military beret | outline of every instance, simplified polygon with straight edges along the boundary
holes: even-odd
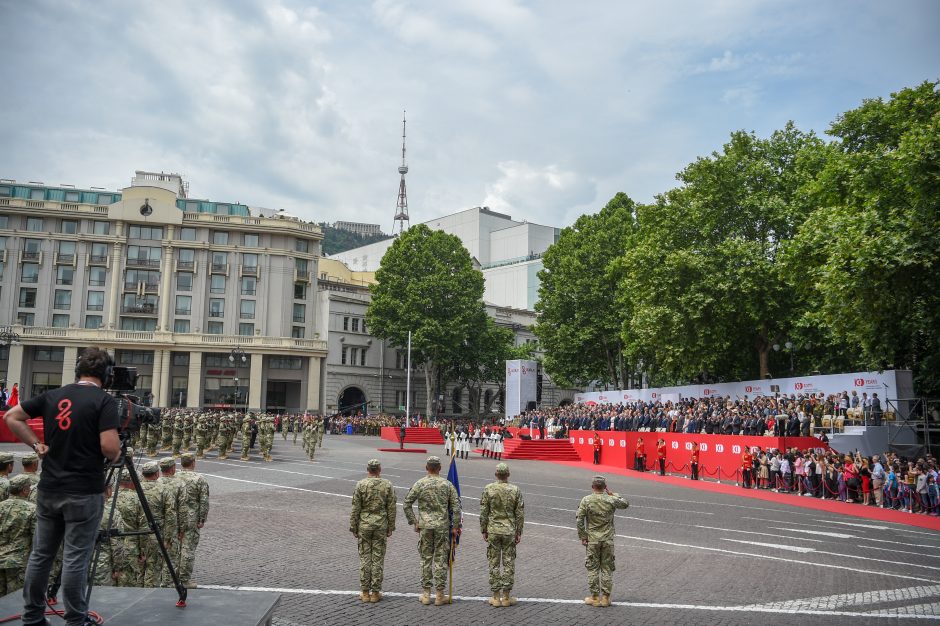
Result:
[[[0,452],[0,463],[8,463],[14,461],[14,457],[13,453],[7,452]]]
[[[186,452],[181,455],[180,459],[181,463],[188,465],[194,463],[196,458],[194,454],[190,452]]]
[[[500,474],[509,474],[509,466],[505,462],[501,462],[496,465],[495,473]]]
[[[175,458],[171,457],[165,457],[159,460],[159,467],[162,469],[167,469],[175,466],[176,462]]]
[[[22,457],[22,463],[33,463],[38,462],[39,458],[35,452],[31,452],[33,453],[28,453]]]
[[[426,464],[429,465],[438,465],[438,467],[441,463],[441,459],[437,456],[429,456],[427,459]]]
[[[379,460],[372,458],[374,459],[370,459],[367,463],[367,469],[372,470],[380,469],[381,468],[381,464]]]
[[[142,465],[141,472],[145,475],[150,475],[155,474],[159,472],[159,464],[155,461],[150,461]]]
[[[26,487],[32,485],[30,478],[24,474],[18,474],[9,480],[9,486],[11,493],[17,493]]]

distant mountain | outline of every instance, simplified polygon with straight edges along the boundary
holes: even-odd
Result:
[[[319,223],[324,235],[322,243],[323,254],[329,256],[365,245],[391,238],[391,235],[381,234],[377,235],[365,236],[358,235],[349,231],[338,229],[326,223]]]

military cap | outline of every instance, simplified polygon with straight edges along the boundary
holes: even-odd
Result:
[[[505,462],[501,462],[496,465],[495,472],[497,474],[509,474],[509,466]]]
[[[10,493],[19,493],[24,487],[33,485],[30,479],[26,474],[18,474],[9,480]]]
[[[28,453],[22,457],[22,462],[26,464],[38,462],[39,458],[35,452],[30,452],[32,453]]]
[[[190,452],[184,452],[180,457],[181,464],[189,465],[195,462],[195,454]]]
[[[175,458],[171,457],[165,457],[159,460],[159,467],[162,469],[168,469],[176,466],[176,462]]]
[[[145,475],[150,475],[155,474],[159,472],[159,464],[155,461],[150,461],[142,465],[141,472]]]
[[[133,447],[127,447],[126,450],[126,456],[131,457],[135,455],[135,451]]]
[[[123,468],[120,473],[120,478],[118,479],[122,482],[130,482],[131,480],[131,476],[129,471],[127,468]]]
[[[372,458],[367,463],[367,469],[372,470],[376,470],[381,468],[381,464],[379,460]]]
[[[427,459],[426,464],[429,465],[441,465],[441,459],[437,456],[429,456]]]
[[[599,487],[606,486],[606,479],[604,476],[594,475],[592,482],[592,487]]]
[[[0,463],[9,463],[14,461],[14,457],[13,453],[7,452],[0,452]]]

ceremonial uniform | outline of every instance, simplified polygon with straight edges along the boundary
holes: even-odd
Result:
[[[609,495],[605,493],[594,492],[581,499],[576,517],[578,536],[586,546],[586,555],[585,566],[588,571],[588,582],[591,596],[584,601],[597,606],[610,606],[609,596],[612,590],[612,573],[615,569],[614,542],[614,513],[616,509],[624,509],[629,506],[627,501],[615,493]]]
[[[600,464],[601,448],[601,444],[599,435],[595,431],[593,438],[593,447],[594,457],[593,464]]]
[[[457,445],[457,454],[465,459],[469,458],[469,453],[470,449],[469,442],[469,435],[466,430],[460,430],[458,434]]]
[[[486,485],[480,503],[480,527],[487,545],[487,556],[489,567],[489,584],[494,596],[489,603],[493,606],[509,606],[514,603],[510,593],[514,585],[516,545],[521,539],[524,523],[524,504],[522,492],[517,486],[509,484],[505,479]],[[499,463],[496,468],[497,478],[503,477],[508,479],[509,469],[505,463]]]
[[[393,487],[390,481],[376,476],[370,476],[357,482],[353,495],[350,519],[350,530],[357,539],[360,562],[360,575],[361,599],[376,602],[381,598],[387,538],[395,529],[397,505]],[[368,462],[367,467],[370,471],[380,470],[379,460],[373,459]]]
[[[642,438],[640,438],[637,443],[636,447],[635,456],[635,465],[634,469],[638,471],[645,471],[645,446],[643,442]]]
[[[753,470],[753,458],[749,449],[745,449],[742,455],[742,487],[750,489]]]
[[[699,464],[699,460],[700,452],[698,443],[693,443],[691,452],[690,457],[690,464],[691,480],[698,480]]]
[[[657,458],[661,476],[665,476],[665,469],[667,448],[665,442],[661,441],[657,446]]]
[[[452,432],[448,431],[443,434],[443,436],[445,443],[445,451],[444,449],[445,456],[452,456],[453,447],[454,441],[454,437]]]
[[[32,543],[36,522],[36,505],[23,496],[12,495],[0,503],[0,595],[5,595],[21,589],[24,585],[26,566]],[[10,493],[15,494],[21,492],[31,481],[26,475],[20,474],[10,480]]]

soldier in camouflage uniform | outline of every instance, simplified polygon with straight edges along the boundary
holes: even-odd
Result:
[[[315,417],[316,435],[316,444],[318,448],[322,446],[324,435],[325,427],[324,422],[322,418],[318,416]]]
[[[259,424],[259,448],[264,460],[268,462],[272,461],[271,452],[273,447],[275,430],[274,417],[267,413],[262,413]]]
[[[160,423],[161,425],[161,436],[160,447],[161,451],[168,451],[172,449],[173,435],[175,424],[175,414],[168,412],[169,414],[164,416]]]
[[[14,465],[14,455],[9,452],[0,452],[0,503],[9,497],[9,476],[12,472]]]
[[[159,482],[163,487],[166,494],[168,505],[168,511],[164,518],[163,535],[165,544],[175,570],[179,566],[181,549],[182,531],[187,515],[187,484],[176,475],[176,460],[172,457],[167,457],[160,460],[159,464],[161,473]],[[161,576],[161,586],[174,586],[169,570],[164,561]]]
[[[199,459],[205,458],[205,451],[209,445],[212,428],[212,422],[213,418],[211,414],[207,413],[202,413],[197,416],[195,427],[196,455]]]
[[[371,459],[367,464],[368,477],[359,481],[354,490],[350,520],[350,530],[357,539],[360,559],[360,569],[361,601],[374,603],[381,600],[381,591],[384,574],[384,563],[387,540],[395,529],[396,511],[396,500],[391,482],[380,477],[381,465],[377,459]]]
[[[147,456],[151,458],[155,457],[160,444],[162,433],[163,424],[168,418],[164,417],[159,424],[153,424],[149,425],[146,439],[142,441],[142,445],[145,447]]]
[[[455,488],[450,482],[440,476],[441,462],[439,457],[432,456],[427,459],[426,465],[427,475],[416,482],[409,491],[404,501],[403,507],[406,518],[419,534],[419,551],[422,561],[421,575],[423,592],[419,598],[422,604],[427,605],[431,603],[430,595],[433,569],[433,580],[436,589],[435,606],[445,605],[444,589],[447,578],[447,566],[452,537],[459,533],[462,521],[460,502]],[[413,504],[418,501],[418,519],[413,510]]]
[[[629,505],[627,501],[607,488],[606,479],[602,476],[594,476],[592,483],[592,493],[582,498],[576,515],[578,537],[586,547],[586,557],[585,566],[588,571],[588,578],[591,595],[585,598],[585,603],[597,607],[609,607],[612,588],[612,573],[615,569],[614,544],[614,513],[616,509],[626,509]]]
[[[141,470],[143,478],[141,485],[155,521],[165,541],[167,524],[173,525],[172,534],[176,533],[175,523],[176,519],[174,512],[170,510],[170,506],[166,493],[162,484],[158,482],[159,476],[159,466],[157,462],[152,461],[144,464]],[[147,535],[142,560],[142,587],[155,587],[159,586],[164,565],[164,561],[155,535]]]
[[[180,530],[182,535],[180,559],[178,572],[180,580],[187,588],[195,588],[196,584],[191,579],[196,551],[199,541],[201,529],[206,521],[209,509],[209,487],[206,479],[195,471],[195,456],[190,453],[184,453],[181,457],[181,471],[176,474],[186,485],[186,506]]]
[[[185,415],[181,412],[177,412],[173,420],[172,451],[174,458],[178,458],[181,452],[185,431]]]
[[[297,443],[298,431],[300,427],[300,417],[293,414],[290,418],[292,433],[293,434],[292,443],[295,444]]]
[[[34,504],[37,504],[38,491],[37,487],[40,480],[39,465],[39,458],[37,454],[33,452],[23,456],[21,460],[23,475],[27,476],[31,483],[31,490],[27,499]]]
[[[207,446],[206,450],[210,451],[218,447],[218,443],[221,420],[221,414],[214,412],[210,414],[211,418],[210,427],[210,435],[207,441]]]
[[[250,448],[249,449],[250,435],[252,423],[252,418],[242,420],[241,431],[241,454],[240,459],[244,461],[249,460]]]
[[[124,525],[125,532],[136,532],[149,530],[149,525],[127,469],[121,471],[117,503],[117,510],[120,514]],[[143,586],[144,563],[140,560],[146,555],[148,538],[146,535],[133,535],[123,537],[125,562],[116,585],[124,587],[138,587]]]
[[[182,450],[187,453],[191,448],[193,439],[196,416],[194,412],[188,411],[184,413],[184,431],[182,445]]]
[[[32,485],[30,480],[24,473],[10,479],[10,497],[0,503],[0,597],[23,588],[27,562],[32,546],[32,540],[36,523],[36,505],[28,500]]]
[[[514,584],[514,566],[516,555],[516,546],[521,540],[524,523],[524,502],[521,490],[508,482],[510,474],[508,465],[502,462],[497,464],[495,474],[497,481],[486,485],[480,503],[480,526],[483,538],[487,543],[487,557],[489,565],[489,582],[493,595],[489,603],[494,607],[514,606],[517,602],[510,594]]]
[[[232,446],[234,438],[236,426],[236,418],[234,414],[222,414],[219,418],[218,436],[217,438],[219,450],[219,459],[223,460],[227,458]]]
[[[96,561],[94,565],[95,576],[91,584],[99,586],[117,586],[122,575],[124,568],[128,566],[124,538],[116,537],[108,537],[99,543]],[[115,508],[111,517],[111,504],[112,488],[110,482],[106,487],[104,498],[103,514],[99,523],[99,534],[103,531],[114,530],[122,532],[126,530],[119,508]]]

